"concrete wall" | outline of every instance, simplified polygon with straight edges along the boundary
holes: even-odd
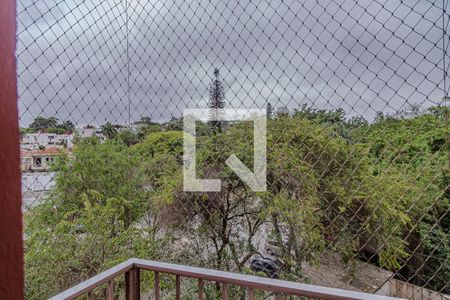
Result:
[[[399,280],[392,278],[384,284],[376,293],[376,294],[380,295],[396,297],[408,299],[413,300],[450,300],[450,296],[440,293],[418,286]]]

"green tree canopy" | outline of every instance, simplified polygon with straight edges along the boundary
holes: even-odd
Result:
[[[108,139],[112,139],[117,135],[118,131],[117,129],[112,123],[108,122],[101,126],[101,131],[104,136]]]
[[[32,130],[36,132],[43,131],[49,128],[56,128],[58,124],[58,119],[55,117],[51,117],[47,118],[40,116],[39,116],[35,118],[35,119],[29,126]]]
[[[43,202],[25,214],[25,233],[27,237],[25,244],[26,253],[25,258],[27,267],[26,282],[27,299],[42,299],[90,277],[130,257],[152,258],[156,256],[161,246],[154,237],[154,231],[150,225],[145,223],[145,217],[149,204],[146,191],[143,187],[143,178],[137,158],[132,156],[124,144],[114,141],[107,141],[101,144],[94,139],[80,140],[74,149],[73,157],[62,154],[53,168],[58,172],[55,188]]]
[[[406,180],[393,182],[396,172],[375,176],[366,150],[360,145],[351,145],[344,139],[336,135],[333,128],[316,124],[301,117],[281,116],[268,123],[268,192],[254,194],[223,163],[232,154],[236,154],[248,167],[253,165],[252,144],[253,136],[252,125],[243,123],[234,125],[224,132],[210,137],[197,138],[197,160],[198,176],[202,178],[219,178],[223,181],[222,192],[214,193],[183,193],[181,168],[171,167],[172,172],[158,172],[160,163],[152,164],[160,176],[154,192],[152,204],[159,214],[164,217],[163,225],[183,232],[183,236],[187,234],[192,242],[187,249],[203,253],[200,257],[207,255],[210,264],[218,268],[242,270],[247,260],[257,250],[252,238],[261,230],[269,230],[275,240],[281,241],[287,266],[296,268],[303,258],[313,259],[326,245],[341,253],[343,257],[356,252],[369,240],[376,248],[384,266],[388,268],[396,268],[400,259],[406,256],[402,235],[409,221],[401,195],[409,189],[414,189],[414,185]],[[208,253],[195,246],[209,249]]]

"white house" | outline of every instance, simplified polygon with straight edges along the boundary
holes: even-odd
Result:
[[[73,134],[67,134],[45,133],[27,133],[22,135],[21,140],[21,149],[28,150],[37,150],[41,148],[47,148],[49,147],[60,148],[64,147],[71,148],[73,147]]]
[[[96,136],[103,140],[104,139],[104,135],[102,134],[101,129],[97,128],[85,127],[87,128],[77,128],[76,130],[81,138],[91,137]]]

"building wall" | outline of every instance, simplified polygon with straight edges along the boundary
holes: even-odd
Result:
[[[22,192],[25,193],[35,192],[48,191],[54,187],[55,183],[54,178],[56,173],[52,172],[36,172],[32,173],[28,173],[22,174]]]
[[[53,155],[39,155],[37,156],[33,156],[32,159],[32,163],[31,170],[34,171],[45,171],[49,169],[51,162],[53,162],[55,158],[55,156]]]
[[[402,281],[398,280],[394,278],[390,278],[381,288],[379,288],[375,294],[380,295],[386,296],[397,297],[404,299],[417,300],[450,300],[450,295],[440,293],[418,286]]]
[[[21,160],[21,168],[22,172],[30,171],[32,167],[32,157],[22,157]]]
[[[81,138],[91,137],[96,136],[100,138],[100,139],[104,139],[104,137],[102,133],[101,134],[101,129],[97,128],[77,128],[76,130]]]
[[[21,198],[20,187],[21,187],[20,156],[17,99],[15,47],[16,41],[16,0],[0,0],[0,104],[0,168],[1,172],[0,181],[0,293],[0,299],[15,299],[19,300],[24,298],[23,256],[22,233]]]
[[[62,134],[40,133],[27,133],[22,136],[21,145],[21,149],[34,150],[38,150],[40,145],[45,148],[50,147],[63,147],[64,143],[69,149],[73,147],[73,134]]]

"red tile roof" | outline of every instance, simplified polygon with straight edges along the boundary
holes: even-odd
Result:
[[[21,149],[21,157],[44,156],[47,155],[58,155],[61,150],[65,152],[69,151],[66,149],[61,149],[53,147],[52,148],[48,148],[41,150],[25,150]]]

